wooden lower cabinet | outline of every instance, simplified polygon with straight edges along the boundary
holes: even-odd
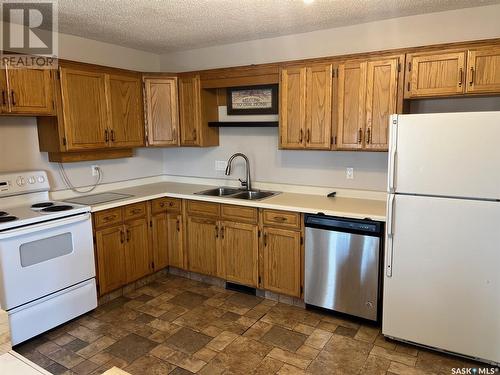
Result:
[[[273,228],[264,228],[263,233],[263,288],[271,291],[296,297],[300,297],[301,293],[301,232],[283,229]]]
[[[258,229],[257,225],[252,224],[228,222],[221,222],[221,254],[222,258],[221,265],[222,269],[221,276],[227,280],[233,282],[254,287],[258,287]]]
[[[184,256],[183,237],[183,224],[182,215],[179,213],[168,213],[166,217],[167,223],[167,238],[168,260],[168,265],[179,268],[185,268]]]
[[[218,223],[217,219],[192,216],[188,216],[186,220],[186,248],[189,271],[195,272],[212,276],[217,276],[219,232]]]
[[[99,291],[101,295],[120,287],[126,282],[124,243],[125,235],[123,225],[97,230],[95,234],[96,237],[98,266]]]
[[[146,217],[141,219],[133,220],[125,223],[126,239],[124,244],[125,262],[125,266],[127,278],[125,282],[132,282],[149,274],[151,269],[148,233],[148,225]]]
[[[168,223],[167,212],[152,215],[151,222],[152,251],[153,257],[153,269],[160,269],[166,267],[169,263],[168,243],[169,241],[168,227]]]

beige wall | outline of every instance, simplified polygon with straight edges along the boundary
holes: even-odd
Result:
[[[339,28],[213,47],[173,53],[161,56],[161,68],[165,71],[181,71],[299,59],[441,43],[500,37],[500,5],[489,6],[393,19]],[[243,151],[250,157],[255,178],[260,181],[380,190],[386,190],[387,153],[377,153],[290,151],[280,151],[277,147],[277,129],[221,129],[221,147],[206,150],[186,149],[165,150],[165,172],[174,174],[193,176],[221,176],[214,171],[214,161],[227,159],[233,152]],[[428,101],[415,104],[412,108],[412,112],[452,111],[466,104],[449,100],[439,103]],[[467,110],[500,108],[491,100],[485,102],[481,99],[466,101]],[[345,167],[354,167],[355,180],[345,180]]]
[[[58,164],[48,162],[48,154],[39,152],[36,123],[36,119],[32,117],[12,117],[2,116],[0,120],[0,172],[18,170],[41,169],[48,171],[53,188],[58,189],[64,189],[65,185],[59,175]],[[64,34],[59,34],[59,57],[72,60],[143,71],[157,71],[159,67],[159,56],[153,54]],[[101,166],[104,176],[103,182],[112,182],[162,174],[163,170],[163,157],[162,150],[138,149],[134,158],[92,162],[70,163],[65,165],[69,176],[74,185],[81,186],[93,183],[95,179],[91,175],[91,165],[95,164]]]

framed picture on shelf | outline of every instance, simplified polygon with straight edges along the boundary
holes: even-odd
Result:
[[[278,84],[273,84],[271,85],[245,86],[246,87],[231,87],[227,88],[227,115],[247,115],[274,114],[278,114]]]

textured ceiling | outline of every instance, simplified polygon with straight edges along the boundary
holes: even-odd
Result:
[[[303,0],[59,0],[59,31],[65,33],[157,53],[162,53],[290,34],[349,25],[390,18],[484,5],[500,3],[500,0],[316,0],[306,5]]]

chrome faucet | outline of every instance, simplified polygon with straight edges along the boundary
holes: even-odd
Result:
[[[246,181],[244,181],[240,179],[238,179],[243,187],[246,187],[246,190],[251,190],[250,164],[248,157],[242,153],[235,153],[229,158],[225,172],[225,175],[228,176],[231,174],[231,166],[233,159],[234,159],[239,156],[243,158],[245,160],[246,166]]]

